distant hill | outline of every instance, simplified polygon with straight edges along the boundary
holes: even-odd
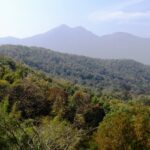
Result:
[[[75,54],[93,57],[99,58],[124,59],[124,58],[137,60],[146,64],[150,64],[150,58],[149,60],[150,52],[150,38],[143,38],[139,37],[126,33],[121,32],[115,33],[108,35],[102,36],[98,36],[94,34],[86,29],[82,27],[78,27],[72,28],[66,25],[62,25],[60,26],[55,28],[45,33],[26,38],[22,39],[15,38],[11,37],[0,38],[0,44],[9,44],[33,46],[37,46],[51,49],[66,53]]]
[[[117,92],[121,91],[128,92],[134,94],[150,94],[150,66],[144,65],[135,61],[131,60],[117,60],[97,59],[74,55],[64,54],[52,51],[47,49],[34,47],[18,46],[9,45],[0,46],[0,55],[6,55],[16,59],[23,62],[28,65],[34,68],[39,69],[56,77],[68,79],[76,83],[84,85],[88,87],[97,89],[98,91],[109,92]]]

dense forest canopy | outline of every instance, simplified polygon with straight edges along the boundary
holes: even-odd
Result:
[[[119,95],[133,94],[138,95],[150,95],[150,66],[147,66],[132,60],[112,60],[96,59],[80,56],[65,54],[60,53],[56,52],[46,49],[33,47],[19,46],[7,45],[3,45],[5,46],[0,46],[0,54],[8,56],[20,61],[28,65],[33,68],[43,71],[55,77],[63,78],[88,87],[95,89],[104,93],[116,93]]]
[[[130,101],[123,101],[104,94],[98,95],[87,89],[68,81],[56,79],[38,71],[36,71],[21,63],[17,63],[11,59],[1,56],[0,59],[0,145],[2,150],[30,150],[34,149],[41,150],[83,150],[87,149],[92,150],[106,150],[110,149],[114,150],[118,149],[127,150],[148,150],[150,147],[150,115],[149,98],[147,97]]]

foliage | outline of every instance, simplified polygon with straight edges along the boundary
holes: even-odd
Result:
[[[8,82],[5,80],[0,80],[0,100],[4,98],[6,95],[7,97],[7,95],[9,91],[10,86]]]
[[[56,77],[63,78],[73,81],[75,83],[81,84],[88,87],[100,90],[104,93],[110,93],[117,98],[121,98],[121,99],[125,100],[129,99],[132,95],[150,94],[150,67],[131,60],[110,60],[96,59],[80,56],[64,54],[59,53],[49,50],[43,48],[29,47],[21,46],[5,45],[0,47],[0,54],[9,56],[15,58],[15,59],[23,62],[28,65],[32,67],[50,74]]]
[[[42,145],[42,149],[46,149],[47,150],[51,149],[66,150],[74,150],[78,145],[83,136],[83,132],[72,127],[71,125],[64,121],[60,122],[58,118],[54,118],[53,120],[48,123],[45,124],[40,126],[38,129],[38,133],[39,137],[41,140]]]
[[[131,105],[123,104],[123,106],[120,106],[120,104],[117,104],[118,109],[116,109],[107,115],[104,120],[100,125],[94,137],[97,142],[99,146],[99,149],[106,150],[110,149],[113,150],[119,149],[126,150],[134,150],[132,149],[141,150],[148,150],[150,147],[150,111],[148,107],[137,104]]]
[[[10,113],[7,112],[8,106],[8,100],[5,100],[1,102],[0,107],[0,141],[1,149],[4,150],[18,149],[19,150],[28,150],[35,149],[39,150],[41,149],[48,150],[52,149],[59,150],[65,150],[63,149],[73,150],[79,143],[83,135],[82,131],[78,130],[74,128],[66,122],[65,121],[61,122],[56,118],[53,120],[46,122],[41,123],[40,126],[34,126],[33,122],[32,120],[28,120],[20,122],[17,118],[14,118],[14,112]]]
[[[150,145],[149,133],[150,129],[150,121],[149,96],[145,95],[136,95],[132,101],[130,98],[130,94],[125,92],[126,94],[122,96],[117,93],[101,93],[103,91],[95,92],[71,82],[50,77],[40,71],[36,71],[22,64],[5,57],[0,57],[0,149],[5,150],[34,150],[32,149],[41,150],[50,150],[48,149],[57,150],[81,150],[88,149],[86,150],[109,149],[127,149],[148,150]],[[126,100],[128,101],[121,101]]]

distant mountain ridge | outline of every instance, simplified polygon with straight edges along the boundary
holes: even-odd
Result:
[[[0,45],[5,44],[24,45],[31,46],[35,46],[47,48],[55,50],[60,52],[74,54],[87,56],[97,58],[118,59],[133,59],[141,62],[146,64],[150,64],[150,58],[149,60],[150,52],[150,38],[144,38],[132,35],[132,34],[125,33],[123,32],[119,32],[107,35],[102,36],[98,36],[93,33],[82,27],[76,27],[72,28],[66,25],[62,25],[60,26],[55,28],[47,32],[30,37],[21,39],[17,38],[11,37],[0,38]]]

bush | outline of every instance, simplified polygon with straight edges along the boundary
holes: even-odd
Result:
[[[95,135],[95,139],[99,146],[99,149],[106,150],[110,149],[113,150],[119,149],[124,150],[134,150],[132,149],[141,150],[146,150],[150,149],[150,120],[149,115],[150,117],[150,112],[147,107],[137,106],[127,106],[129,107],[125,112],[124,110],[120,111],[120,110],[107,115],[104,120],[100,125]]]

